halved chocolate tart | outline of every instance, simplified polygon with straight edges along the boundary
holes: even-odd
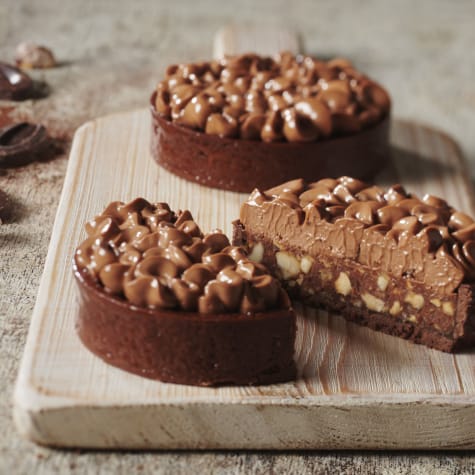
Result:
[[[188,211],[175,213],[164,203],[152,204],[140,198],[129,203],[113,202],[97,217],[85,226],[89,237],[79,245],[74,256],[74,272],[80,292],[77,331],[83,343],[94,353],[108,363],[133,373],[167,382],[205,386],[232,384],[246,385],[278,383],[295,378],[294,347],[296,327],[295,316],[287,296],[280,284],[262,265],[251,262],[242,248],[231,246],[226,236],[217,230],[204,236]]]
[[[419,198],[398,185],[383,189],[346,176],[335,179],[325,179],[309,184],[299,179],[262,192],[256,189],[241,207],[240,219],[235,225],[234,244],[247,246],[251,259],[267,266],[284,284],[294,298],[341,314],[349,320],[389,334],[444,351],[454,351],[473,346],[475,342],[475,223],[472,218],[454,209],[442,199],[429,195]]]

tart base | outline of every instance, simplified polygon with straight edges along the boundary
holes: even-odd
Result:
[[[155,310],[134,307],[127,302],[106,294],[87,272],[79,270],[75,263],[74,273],[79,289],[79,308],[76,321],[76,330],[82,342],[89,350],[109,364],[138,375],[166,382],[202,386],[237,385],[255,385],[277,383],[296,379],[296,368],[293,357],[296,328],[295,316],[292,310],[274,310],[253,315],[230,314],[208,315],[181,311]]]

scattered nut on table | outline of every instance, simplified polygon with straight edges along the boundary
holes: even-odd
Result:
[[[57,63],[51,50],[43,46],[30,42],[23,42],[18,45],[15,52],[15,60],[18,67],[25,69],[42,69],[55,67]]]

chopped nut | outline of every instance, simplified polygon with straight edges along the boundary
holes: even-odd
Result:
[[[435,306],[439,308],[441,307],[441,303],[440,299],[436,298],[432,299],[429,301]]]
[[[338,277],[335,282],[335,288],[337,292],[338,293],[344,296],[348,295],[351,291],[352,289],[351,282],[347,274],[341,271]]]
[[[264,247],[262,243],[258,241],[258,243],[254,245],[248,257],[251,261],[259,263],[262,261],[264,253]]]
[[[394,316],[400,313],[402,309],[401,305],[399,301],[394,301],[389,311],[390,314]]]
[[[314,260],[312,257],[308,256],[304,256],[301,261],[300,266],[301,269],[303,273],[307,274],[310,270],[313,264]]]
[[[454,313],[454,308],[451,302],[444,302],[442,305],[442,309],[444,313],[450,316],[453,316],[455,312]]]
[[[408,316],[407,316],[406,320],[413,323],[417,323],[417,319],[415,315],[410,315]]]
[[[384,301],[368,293],[364,293],[363,295],[362,293],[362,298],[367,308],[374,311],[378,312],[382,312],[384,309]]]
[[[420,310],[424,305],[424,298],[423,296],[419,294],[415,294],[414,292],[409,292],[404,300],[404,302],[408,303],[413,307],[418,310]]]
[[[299,274],[300,270],[300,266],[299,262],[296,257],[291,254],[287,252],[280,251],[276,253],[276,258],[277,264],[281,271],[283,279],[286,280],[295,277]]]
[[[323,282],[326,282],[331,280],[332,279],[332,275],[331,271],[327,270],[328,269],[324,269],[319,271],[320,277]]]
[[[296,282],[299,286],[300,285],[303,283],[304,278],[301,274],[296,280]]]
[[[389,283],[389,279],[387,275],[383,274],[382,274],[378,276],[377,283],[378,287],[381,291],[385,291]]]
[[[32,43],[25,42],[18,45],[16,49],[15,57],[17,65],[21,68],[26,69],[36,69],[51,68],[56,66],[56,61],[52,52],[48,48]]]

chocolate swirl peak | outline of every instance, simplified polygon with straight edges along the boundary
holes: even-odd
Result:
[[[219,61],[174,65],[168,67],[165,78],[156,87],[155,107],[158,113],[167,119],[199,131],[224,137],[266,141],[311,142],[333,136],[351,134],[374,125],[389,115],[390,101],[388,94],[381,86],[355,69],[349,61],[341,59],[326,61],[300,55],[294,56],[286,51],[272,58],[249,54],[237,56],[228,56]]]
[[[206,314],[229,313],[253,313],[290,306],[287,296],[276,279],[270,276],[266,268],[249,260],[244,249],[230,245],[228,238],[219,231],[203,234],[189,211],[173,212],[165,202],[152,204],[141,197],[128,203],[116,202],[110,203],[102,213],[86,224],[87,238],[78,247],[75,254],[76,265],[86,271],[103,287],[105,292],[127,300],[133,306],[191,311]]]
[[[263,192],[255,190],[241,209],[240,219],[244,226],[252,220],[253,229],[259,229],[263,236],[272,234],[285,236],[289,242],[279,243],[284,247],[309,247],[319,252],[328,252],[357,261],[373,268],[381,268],[398,277],[408,277],[426,283],[441,293],[450,294],[463,282],[475,282],[475,221],[469,216],[454,209],[442,199],[429,195],[420,198],[408,192],[400,185],[394,185],[386,190],[349,177],[341,177],[336,179],[324,179],[307,185],[303,180],[295,180]],[[272,220],[288,224],[284,233],[274,229]],[[274,212],[265,212],[271,206]]]

